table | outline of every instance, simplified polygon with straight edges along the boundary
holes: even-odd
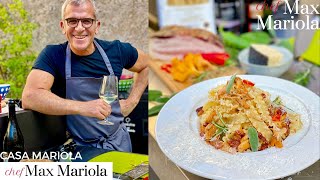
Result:
[[[178,166],[168,159],[158,146],[157,141],[155,135],[155,125],[157,120],[157,116],[149,117],[149,152],[150,166],[155,173],[157,177],[152,178],[150,175],[150,179],[177,179],[181,180],[185,179],[196,180],[202,180],[206,179],[196,175],[184,170]],[[288,177],[283,179],[300,179],[307,180],[320,179],[320,161],[317,161],[316,163],[304,170]],[[156,75],[156,74],[151,71],[149,74],[149,90],[162,90],[163,94],[168,95],[173,94]],[[305,62],[299,62],[295,61],[289,70],[281,78],[289,80],[292,80],[295,73],[300,72],[300,71],[310,67],[312,64]],[[314,92],[319,96],[320,94],[320,82],[319,78],[320,76],[320,67],[312,67],[312,76],[315,78],[312,78],[307,88]],[[149,107],[150,106],[154,105],[149,103]]]

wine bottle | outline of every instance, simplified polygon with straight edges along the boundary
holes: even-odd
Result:
[[[255,31],[259,30],[258,26],[259,22],[258,21],[258,17],[262,17],[261,18],[264,23],[267,17],[267,16],[271,14],[272,8],[275,8],[273,4],[272,5],[272,0],[245,0],[245,13],[246,11],[244,27],[244,31]]]
[[[10,99],[8,102],[9,111],[8,116],[8,125],[6,133],[4,138],[3,145],[3,151],[8,153],[12,153],[14,154],[19,153],[23,154],[24,150],[24,141],[21,130],[20,129],[17,122],[15,107],[15,103],[14,100]],[[9,161],[19,161],[19,159],[9,159]]]

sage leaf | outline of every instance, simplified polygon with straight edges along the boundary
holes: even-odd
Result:
[[[259,143],[257,130],[253,127],[249,127],[248,130],[248,134],[250,145],[252,151],[254,152],[258,151],[258,144],[259,146],[258,142]]]
[[[233,86],[236,75],[235,73],[230,79],[229,83],[227,85],[226,90],[227,94],[229,94],[232,87]]]
[[[203,81],[204,79],[208,74],[208,72],[203,72],[202,74],[195,79],[193,83],[197,83]]]
[[[252,31],[254,32],[249,32],[241,34],[240,37],[247,40],[250,44],[268,44],[272,42],[272,40],[268,33],[263,31]]]
[[[149,101],[155,101],[156,99],[161,97],[162,96],[162,92],[157,90],[149,90],[148,93],[148,97]]]
[[[165,103],[170,100],[170,97],[160,97],[155,100],[155,101],[159,103]]]
[[[157,115],[165,104],[159,104],[161,105],[157,105],[153,107],[148,110],[148,117],[154,116]]]
[[[311,71],[310,68],[306,70],[307,71],[297,73],[294,78],[293,82],[294,82],[303,86],[307,86],[310,80]]]

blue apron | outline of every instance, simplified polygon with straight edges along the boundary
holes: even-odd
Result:
[[[101,121],[96,118],[89,117],[78,115],[67,115],[67,126],[68,130],[72,135],[75,142],[79,145],[89,146],[99,148],[110,150],[122,151],[131,152],[132,150],[130,136],[123,122],[124,117],[121,112],[119,101],[118,99],[111,104],[112,112],[108,119],[114,123],[114,125],[101,125],[96,121]],[[66,51],[66,62],[65,66],[66,78],[66,98],[68,99],[80,101],[88,101],[92,100],[99,99],[99,95],[98,94],[102,79],[103,78],[83,77],[71,77],[71,51],[68,43]],[[99,44],[95,40],[94,42],[95,45],[102,57],[111,75],[115,75],[114,74],[112,67],[108,58],[106,54]]]

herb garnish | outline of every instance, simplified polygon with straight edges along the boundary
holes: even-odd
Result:
[[[210,141],[211,141],[216,137],[222,134],[226,134],[228,130],[228,128],[222,118],[221,114],[217,111],[217,113],[219,117],[219,118],[223,125],[220,125],[213,121],[212,120],[212,124],[216,126],[218,129],[215,134],[211,139]]]
[[[201,72],[200,76],[197,77],[194,81],[194,83],[197,83],[203,81],[201,80],[205,80],[204,79],[208,74],[208,72],[206,71],[202,73]]]
[[[280,96],[277,96],[273,101],[274,104],[280,106],[281,106],[293,112],[295,112],[293,110],[289,108],[282,104],[282,100],[281,100]]]
[[[252,151],[254,152],[258,151],[258,147],[259,143],[257,130],[253,127],[249,127],[248,130],[248,134],[250,145]]]
[[[158,114],[167,101],[169,101],[171,97],[172,97],[176,94],[172,94],[171,96],[164,96],[162,92],[157,90],[149,90],[149,102],[155,102],[157,105],[149,109],[148,110],[148,117],[154,116]]]
[[[226,90],[227,94],[229,94],[232,87],[233,86],[236,75],[235,73],[230,79],[229,83],[227,85]]]
[[[293,81],[294,82],[303,86],[307,86],[309,82],[311,74],[311,68],[309,68],[305,71],[303,71],[296,74]]]

